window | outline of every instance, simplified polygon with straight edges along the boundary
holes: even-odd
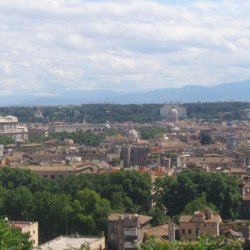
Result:
[[[192,230],[190,229],[188,229],[188,233],[191,234],[192,234]]]
[[[182,234],[185,234],[185,229],[182,229]]]

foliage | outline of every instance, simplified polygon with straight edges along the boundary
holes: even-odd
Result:
[[[73,209],[74,213],[70,216],[75,217],[74,223],[76,228],[79,233],[83,234],[88,231],[90,234],[95,234],[102,230],[107,229],[108,216],[110,213],[110,203],[105,199],[101,198],[99,194],[94,191],[87,189],[83,189],[85,190],[78,191],[75,199],[73,202]]]
[[[32,249],[32,245],[30,241],[29,240],[29,234],[23,234],[18,230],[9,226],[5,220],[0,219],[0,249],[3,250],[15,249],[26,250],[30,250]]]
[[[152,217],[151,225],[154,226],[162,225],[163,224],[167,223],[171,221],[170,217],[166,216],[165,212],[159,208],[158,207],[154,207],[156,208],[149,210],[148,215]]]
[[[214,142],[212,138],[209,134],[203,133],[201,133],[199,137],[201,145],[206,145],[213,144]]]
[[[218,210],[217,209],[212,203],[208,204],[206,200],[206,194],[203,192],[200,197],[198,197],[193,200],[186,205],[184,210],[182,214],[193,214],[195,211],[202,210],[208,207],[214,211]]]
[[[141,132],[141,136],[142,138],[147,140],[148,139],[153,139],[156,135],[166,132],[164,128],[150,128],[148,129],[143,129]]]
[[[83,144],[87,146],[97,146],[103,138],[102,136],[99,136],[94,133],[90,131],[85,131],[87,132],[81,131],[77,131],[79,132],[71,132],[51,133],[50,134],[48,139],[59,139],[57,140],[62,141],[65,139],[72,139],[75,143],[79,144]]]
[[[162,104],[144,104],[140,105],[132,104],[127,105],[111,104],[106,103],[104,104],[86,104],[75,106],[74,105],[68,106],[44,106],[39,108],[43,114],[43,118],[37,118],[33,115],[36,109],[37,111],[37,107],[0,107],[0,116],[14,115],[22,122],[45,122],[52,121],[79,122],[83,122],[85,116],[87,122],[92,123],[103,123],[107,121],[114,122],[134,121],[135,122],[150,122],[157,121],[161,119],[159,110]],[[187,109],[187,116],[190,118],[206,119],[233,120],[240,119],[240,109],[250,109],[250,102],[225,102],[203,103],[199,102],[197,103],[187,103],[182,105]],[[78,115],[74,114],[77,110]]]
[[[225,250],[238,250],[242,249],[242,247],[241,242],[237,241],[238,240],[233,240],[225,242],[225,238],[222,236],[220,236],[216,238],[210,238],[202,236],[200,236],[196,242],[184,241],[186,240],[178,241],[158,241],[154,238],[150,238],[146,243],[140,244],[142,245],[137,248],[139,250],[189,250],[214,250],[218,249]]]
[[[57,121],[74,122],[83,122],[84,118],[86,118],[86,121],[90,123],[103,123],[107,121],[114,122],[132,121],[137,122],[151,122],[156,120],[160,120],[160,114],[159,110],[161,105],[159,104],[145,104],[139,105],[131,104],[127,105],[111,104],[85,104],[77,106],[47,106],[39,107],[42,113],[44,118],[37,118],[33,115],[37,107],[0,107],[0,115],[5,116],[10,115],[16,116],[22,122],[45,122],[57,120]],[[79,115],[75,115],[75,111],[77,111]]]
[[[15,141],[13,138],[6,136],[1,135],[0,138],[0,145],[2,145],[13,144]]]
[[[77,232],[85,235],[94,234],[98,234],[102,231],[107,231],[107,220],[108,216],[111,211],[128,212],[133,212],[138,213],[147,211],[150,203],[151,183],[150,177],[146,174],[142,174],[135,171],[122,171],[117,173],[103,174],[85,174],[60,178],[52,181],[38,176],[30,171],[26,171],[12,168],[3,168],[0,172],[0,215],[5,216],[12,220],[27,220],[39,222],[39,237],[42,242],[66,233],[70,234]]]
[[[163,178],[157,179],[155,183],[155,196],[154,198],[158,206],[167,212],[167,215],[172,216],[178,215],[184,211],[187,204],[191,202],[197,198],[202,196],[202,192],[206,194],[206,204],[213,204],[224,219],[232,219],[237,218],[241,197],[237,178],[231,175],[216,173],[206,173],[202,171],[194,172],[187,170],[177,176],[177,178],[169,177],[168,176]]]

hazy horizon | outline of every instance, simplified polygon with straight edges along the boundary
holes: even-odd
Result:
[[[103,89],[113,91],[128,91],[139,92],[167,88],[175,88],[190,85],[214,86],[222,83],[242,81],[250,79],[250,16],[250,2],[241,0],[233,1],[226,0],[194,1],[173,0],[165,1],[130,0],[126,1],[118,0],[114,1],[66,0],[43,0],[39,1],[23,0],[0,0],[0,32],[1,44],[0,71],[1,97],[15,94],[24,95],[52,96],[62,91],[73,90],[94,90]]]

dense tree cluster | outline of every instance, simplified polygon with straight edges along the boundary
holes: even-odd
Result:
[[[141,104],[143,105],[135,104],[122,105],[116,104],[84,104],[77,106],[44,106],[39,108],[42,112],[44,118],[36,118],[33,113],[38,109],[35,107],[0,107],[0,115],[2,116],[13,115],[18,117],[21,122],[45,122],[57,120],[61,121],[70,122],[76,121],[81,122],[86,118],[86,121],[90,123],[103,123],[107,121],[114,122],[132,121],[137,122],[149,122],[161,120],[160,113],[160,108],[163,104]],[[203,103],[188,103],[183,105],[187,110],[187,115],[189,118],[216,119],[230,120],[235,119],[240,119],[240,110],[250,108],[250,103],[244,102],[225,102]]]
[[[184,213],[192,213],[199,209],[209,206],[219,212],[223,218],[236,218],[240,200],[240,193],[238,187],[237,179],[231,175],[219,174],[208,174],[204,172],[197,172],[185,171],[176,177],[164,177],[156,180],[154,184],[155,189],[153,193],[151,179],[148,174],[135,171],[125,170],[119,172],[106,174],[83,174],[76,176],[72,175],[54,180],[49,180],[38,176],[32,172],[11,168],[3,168],[0,172],[0,216],[7,217],[11,220],[17,220],[38,221],[40,229],[40,241],[44,241],[62,234],[68,234],[77,232],[83,235],[98,234],[102,231],[106,232],[108,215],[112,212],[126,212],[147,214],[153,216],[153,224],[156,225],[167,222],[174,216]],[[152,200],[156,202],[156,208],[152,210],[150,205]]]
[[[4,168],[0,173],[0,216],[8,217],[11,220],[17,220],[38,221],[40,230],[40,238],[42,242],[56,236],[67,233],[73,233],[77,232],[83,235],[98,234],[102,231],[107,231],[107,218],[111,211],[144,213],[148,210],[151,188],[151,182],[148,174],[141,174],[134,171],[122,171],[118,173],[100,175],[96,174],[91,175],[87,174],[76,176],[70,176],[52,181],[40,177],[29,171],[24,171],[16,169]]]
[[[219,249],[224,250],[240,250],[242,249],[242,245],[240,241],[235,240],[225,241],[225,239],[222,235],[216,238],[210,238],[202,236],[201,235],[196,242],[186,241],[185,240],[179,241],[157,241],[156,239],[152,238],[148,240],[139,247],[138,246],[138,250],[215,250]]]
[[[215,208],[224,219],[230,219],[237,218],[240,205],[240,201],[241,197],[237,178],[234,176],[226,174],[212,173],[206,173],[203,171],[191,172],[193,171],[186,170],[180,174],[175,178],[167,176],[156,180],[155,187],[155,196],[154,198],[158,206],[162,208],[168,216],[176,216],[186,210],[187,212],[192,211],[192,207],[203,207],[209,204]]]
[[[149,139],[153,139],[156,135],[166,132],[166,129],[162,128],[151,128],[147,129],[143,129],[141,132],[141,135],[142,139],[148,140]]]
[[[67,106],[44,106],[39,108],[43,114],[43,118],[36,118],[33,113],[38,109],[35,107],[0,107],[0,115],[5,116],[10,114],[18,117],[21,122],[45,122],[57,120],[59,121],[72,122],[76,121],[83,122],[84,118],[90,123],[103,123],[107,121],[114,122],[132,121],[137,122],[151,122],[156,120],[160,120],[160,114],[159,109],[161,105],[159,104],[144,104],[140,105],[132,104],[127,105],[111,104],[82,104],[84,105],[74,106],[73,105]]]
[[[199,136],[200,141],[201,145],[209,145],[214,143],[213,139],[212,138],[209,134],[203,133],[202,132]]]
[[[65,139],[71,139],[75,142],[73,143],[82,144],[88,146],[98,146],[103,138],[103,136],[96,135],[94,132],[89,131],[83,132],[85,131],[78,131],[76,132],[70,132],[72,133],[67,132],[55,133],[50,133],[49,138],[45,138],[48,140],[49,139],[56,139],[60,141],[62,141]]]
[[[8,136],[0,136],[0,145],[5,145],[14,143],[16,141],[14,139]]]

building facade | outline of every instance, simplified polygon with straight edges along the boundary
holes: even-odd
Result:
[[[124,167],[139,166],[144,166],[146,165],[148,156],[149,156],[150,150],[148,146],[135,146],[137,145],[132,146],[128,145],[129,146],[123,146],[121,150],[121,158],[123,161],[123,165]]]
[[[23,233],[28,233],[30,236],[30,241],[31,241],[34,248],[39,246],[39,235],[38,226],[38,222],[34,222],[20,221],[10,221],[9,223],[11,227],[13,227],[19,230]]]
[[[12,116],[8,116],[4,117],[0,116],[0,136],[5,136],[13,138],[16,141],[24,141],[28,139],[28,131],[27,127],[23,126],[20,126],[18,121],[17,117]]]
[[[136,249],[136,246],[142,242],[145,230],[149,228],[149,224],[152,218],[152,217],[142,215],[132,214],[110,214],[108,221],[108,244],[118,250],[129,250]]]
[[[207,208],[204,210],[195,212],[193,215],[184,215],[180,217],[179,226],[179,231],[180,237],[189,240],[196,240],[199,235],[202,234],[212,236],[214,237],[219,236],[220,229],[221,217],[213,212],[213,211]]]
[[[160,114],[162,118],[168,121],[174,122],[180,119],[185,119],[187,118],[186,109],[177,105],[174,105],[164,104],[164,106],[160,108]]]

